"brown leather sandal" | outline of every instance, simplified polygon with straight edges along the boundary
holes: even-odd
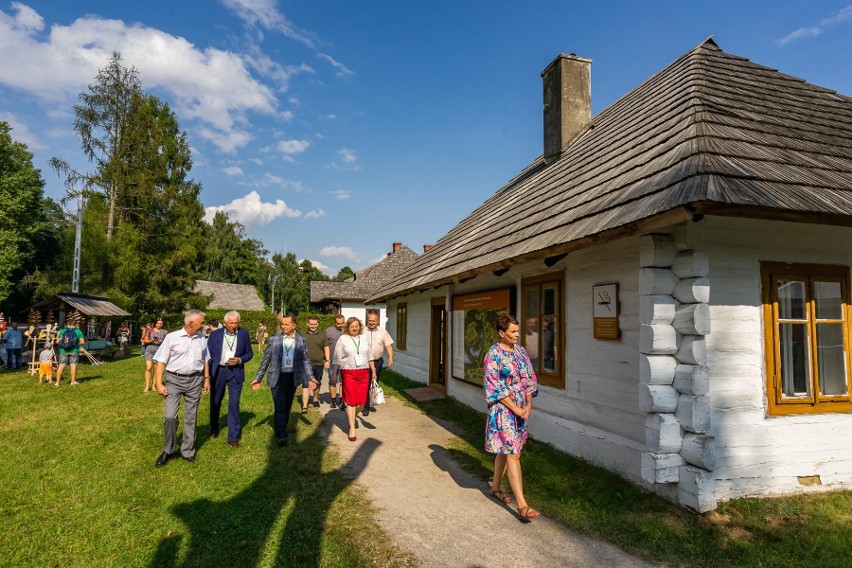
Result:
[[[489,487],[491,496],[500,503],[507,504],[511,503],[512,500],[510,496],[501,490],[494,490]]]
[[[536,510],[529,506],[518,509],[518,515],[519,519],[525,522],[530,522],[531,520],[540,516],[540,513]]]

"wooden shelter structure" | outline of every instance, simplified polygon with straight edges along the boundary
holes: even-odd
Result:
[[[852,102],[850,98],[723,51],[709,38],[592,118],[590,108],[591,60],[561,54],[544,71],[544,152],[368,301],[388,303],[391,334],[407,337],[407,346],[395,349],[395,369],[484,411],[481,389],[481,349],[488,347],[488,323],[500,311],[519,315],[522,343],[529,353],[541,386],[529,432],[536,437],[607,468],[673,501],[704,512],[727,498],[852,487],[852,452],[844,436],[852,427],[852,290]]]

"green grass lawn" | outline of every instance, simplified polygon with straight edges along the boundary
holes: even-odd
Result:
[[[612,542],[627,551],[643,558],[676,566],[709,567],[852,567],[852,491],[766,499],[741,499],[722,504],[716,511],[701,515],[687,511],[629,483],[607,471],[561,453],[546,444],[531,441],[526,446],[522,457],[525,496],[529,502],[544,514],[586,534]],[[417,404],[406,397],[410,405],[418,407],[433,418],[455,423],[458,435],[449,449],[455,461],[484,480],[492,479],[494,457],[483,451],[485,416],[448,398]],[[420,386],[388,370],[381,375],[385,393],[399,396],[402,389]]]
[[[366,566],[405,566],[414,564],[413,558],[397,549],[379,526],[362,492],[337,472],[342,463],[323,441],[319,416],[314,410],[304,418],[296,412],[290,421],[299,426],[287,449],[276,448],[271,427],[272,402],[268,388],[255,393],[246,385],[242,397],[243,447],[236,450],[227,445],[225,433],[216,440],[209,437],[209,398],[203,398],[198,413],[197,463],[175,459],[159,469],[153,463],[162,450],[163,399],[154,393],[143,394],[143,358],[136,356],[98,366],[80,363],[79,386],[71,386],[67,369],[61,386],[39,385],[36,377],[22,372],[0,371],[0,434],[3,461],[0,478],[0,566]],[[253,376],[260,358],[256,356],[246,371]]]

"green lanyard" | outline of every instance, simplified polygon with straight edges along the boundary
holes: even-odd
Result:
[[[355,339],[353,336],[352,341],[353,339],[353,344],[355,344],[356,348],[356,354],[360,355],[360,336],[357,343],[356,344]]]
[[[286,341],[286,340],[291,338],[285,337],[283,341],[282,340],[283,347],[285,351],[286,356],[289,356],[290,352],[293,348],[295,344],[295,339],[293,338],[290,340],[294,342],[288,348]]]
[[[225,341],[229,350],[233,350],[236,339],[236,334],[233,334],[233,339],[230,341],[228,341],[228,335],[230,335],[226,333],[225,336]]]

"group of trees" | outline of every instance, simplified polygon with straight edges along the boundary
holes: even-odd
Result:
[[[0,123],[0,246],[0,301],[13,313],[48,295],[71,289],[76,213],[64,213],[60,205],[84,196],[80,292],[107,296],[130,312],[145,315],[178,312],[188,305],[203,306],[206,300],[191,293],[196,279],[255,285],[269,303],[275,294],[276,307],[298,312],[308,309],[310,281],[329,279],[308,261],[299,263],[294,253],[269,255],[262,242],[247,237],[244,226],[218,211],[211,224],[204,223],[200,183],[188,177],[193,163],[187,138],[169,105],[143,90],[137,69],[123,65],[120,55],[115,53],[74,107],[74,128],[92,170],[79,172],[63,159],[53,158],[49,165],[66,180],[67,193],[61,204],[44,196],[44,182],[25,145],[12,139],[8,123]],[[342,279],[352,274],[347,267],[337,276]]]

